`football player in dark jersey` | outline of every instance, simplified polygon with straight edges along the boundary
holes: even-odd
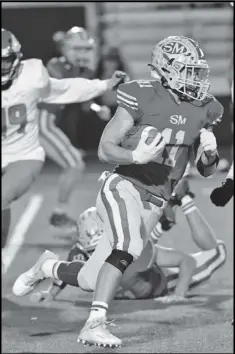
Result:
[[[85,343],[107,346],[120,346],[122,340],[111,334],[106,325],[107,310],[120,284],[124,273],[133,261],[138,259],[147,243],[149,235],[162,214],[163,210],[175,187],[183,175],[194,145],[199,138],[200,146],[196,164],[200,174],[205,177],[211,176],[216,170],[219,160],[216,139],[210,127],[223,115],[223,107],[209,92],[209,68],[202,50],[194,40],[181,36],[171,36],[154,45],[150,67],[154,81],[133,81],[120,85],[117,95],[118,108],[113,118],[105,128],[100,143],[98,153],[100,160],[119,166],[106,178],[98,195],[96,204],[97,212],[104,225],[106,237],[102,237],[94,252],[84,266],[76,264],[70,272],[73,283],[78,284],[83,288],[89,288],[88,282],[93,286],[94,296],[89,317],[79,334],[78,341]],[[56,273],[65,271],[67,266],[59,262],[57,256],[47,251],[32,268],[17,279],[14,286],[14,292],[22,295],[32,290],[37,281],[50,272]],[[150,144],[146,143],[148,132],[144,131],[135,150],[128,150],[121,146],[123,138],[130,129],[141,124],[154,126],[159,132]],[[218,246],[215,238],[213,248]],[[44,263],[43,272],[40,266]]]
[[[50,223],[55,227],[66,229],[70,231],[77,228],[76,220],[69,216],[67,209],[69,200],[72,192],[76,186],[85,168],[82,151],[74,145],[76,145],[78,130],[76,125],[79,119],[88,118],[88,116],[97,117],[103,120],[107,120],[111,119],[109,107],[105,106],[100,106],[92,100],[79,104],[73,104],[66,106],[55,105],[57,106],[42,104],[40,105],[39,128],[41,142],[48,156],[60,166],[63,170],[59,180],[57,204],[50,218]],[[61,56],[53,58],[48,62],[47,67],[50,76],[58,79],[79,77],[89,79],[94,78],[94,64],[96,53],[94,39],[90,37],[84,28],[78,27],[74,27],[66,32],[59,32],[54,35],[54,40],[57,44]],[[60,129],[56,124],[63,124],[69,127],[70,131]],[[65,123],[62,123],[63,117],[65,117]]]

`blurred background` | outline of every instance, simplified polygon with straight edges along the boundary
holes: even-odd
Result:
[[[215,95],[223,105],[225,109],[224,119],[216,131],[218,142],[228,159],[230,159],[228,147],[232,145],[232,111],[230,107],[230,90],[233,73],[233,8],[229,2],[91,2],[15,2],[10,1],[2,3],[2,26],[14,32],[22,45],[25,58],[35,57],[42,59],[45,64],[53,57],[60,55],[53,36],[60,31],[66,31],[75,26],[85,27],[95,40],[95,53],[93,63],[94,75],[102,79],[109,77],[116,68],[125,69],[132,79],[150,79],[150,72],[147,66],[150,56],[152,46],[160,40],[169,35],[182,35],[190,37],[198,41],[206,54],[211,70],[211,93]],[[75,124],[72,118],[62,122],[61,128],[68,135],[75,145],[93,154],[96,150],[99,139],[106,122],[89,117],[90,113],[86,112]],[[110,107],[113,114],[116,108],[115,93],[109,93],[100,98],[99,102]]]

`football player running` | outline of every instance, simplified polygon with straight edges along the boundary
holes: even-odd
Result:
[[[107,346],[119,346],[123,342],[119,338],[111,334],[106,325],[107,310],[119,287],[124,273],[133,261],[139,258],[148,241],[151,232],[162,214],[163,210],[175,187],[182,177],[189,159],[190,152],[195,142],[200,138],[201,148],[198,155],[197,167],[200,174],[205,177],[211,176],[215,171],[219,160],[215,135],[208,129],[223,115],[223,107],[213,96],[209,95],[209,68],[202,50],[194,40],[181,36],[171,36],[159,42],[153,49],[150,67],[153,78],[160,76],[160,80],[146,81],[134,81],[120,85],[117,94],[118,109],[104,130],[100,143],[98,153],[100,160],[117,165],[114,171],[106,178],[98,195],[96,204],[97,212],[104,225],[105,232],[93,254],[81,269],[79,262],[70,271],[71,279],[83,288],[93,285],[94,295],[90,314],[78,337],[79,342]],[[18,295],[30,292],[40,278],[44,277],[45,268],[41,269],[42,263],[55,272],[57,271],[58,258],[47,251],[29,272],[16,280],[14,291]],[[141,124],[154,126],[160,132],[149,145],[146,142],[149,133],[144,133],[134,151],[123,148],[121,144],[126,133],[135,126]],[[171,124],[171,117],[178,118],[183,116],[184,125]],[[214,247],[218,247],[215,239]]]
[[[35,178],[37,177],[43,165],[45,154],[38,137],[38,113],[37,104],[41,101],[52,104],[67,104],[77,102],[83,102],[98,96],[111,89],[117,86],[119,82],[123,81],[122,72],[115,72],[112,78],[108,80],[90,80],[77,78],[71,79],[58,80],[50,78],[41,60],[37,59],[22,60],[21,45],[14,35],[8,30],[2,29],[2,248],[5,245],[10,225],[10,209],[11,203],[27,192]]]
[[[138,260],[131,265],[124,274],[120,287],[117,292],[115,297],[119,299],[141,299],[154,298],[158,301],[167,302],[185,301],[188,289],[200,284],[209,279],[214,271],[223,265],[226,259],[226,253],[224,244],[219,241],[216,248],[213,248],[213,242],[215,238],[214,233],[193,201],[193,195],[189,188],[187,179],[183,178],[177,186],[175,191],[164,210],[163,214],[151,233],[151,238]],[[104,232],[104,227],[100,220],[95,207],[91,207],[83,212],[80,216],[78,222],[79,232],[77,242],[70,251],[67,257],[67,262],[83,261],[85,263],[91,256]],[[186,217],[193,236],[193,241],[203,250],[194,254],[187,254],[181,251],[171,248],[161,247],[158,242],[164,231],[170,230],[176,223],[175,214],[176,210],[180,205]],[[70,282],[70,276],[69,271],[68,262],[67,267],[68,272],[61,272],[59,266],[57,272],[52,275],[54,280],[49,288],[32,294],[30,298],[32,302],[47,302],[55,299],[58,295]],[[211,249],[204,251],[204,248],[208,249],[209,242],[211,245]],[[91,284],[88,289],[82,290],[90,290],[92,286]],[[153,258],[153,262],[148,260]]]
[[[68,215],[67,208],[70,197],[85,167],[81,151],[75,147],[65,133],[56,125],[56,121],[63,120],[64,116],[66,120],[73,119],[73,121],[85,116],[91,111],[94,118],[98,117],[103,120],[107,120],[111,119],[109,107],[105,106],[100,106],[90,99],[88,102],[66,106],[66,107],[57,105],[55,106],[42,104],[39,116],[39,126],[40,140],[47,156],[57,163],[63,170],[59,180],[58,189],[57,203],[50,217],[50,221],[51,225],[71,231],[77,228],[77,224],[75,220]],[[84,28],[78,27],[73,27],[66,32],[57,32],[53,37],[58,47],[59,51],[62,55],[59,57],[53,58],[48,62],[47,67],[50,76],[58,79],[76,77],[80,77],[88,79],[94,78],[95,40],[90,37]],[[74,131],[74,135],[76,135],[76,130],[72,124]]]

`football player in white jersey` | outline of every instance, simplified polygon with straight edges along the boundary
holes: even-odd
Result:
[[[2,29],[2,247],[4,247],[10,224],[10,204],[24,194],[29,188],[34,180],[38,175],[43,165],[45,154],[38,137],[38,114],[37,103],[42,102],[57,104],[66,104],[86,101],[102,94],[108,90],[115,88],[125,77],[125,73],[121,72],[115,72],[110,80],[90,80],[78,78],[58,80],[49,77],[48,73],[43,65],[41,60],[35,59],[22,60],[21,45],[14,35],[8,30]]]

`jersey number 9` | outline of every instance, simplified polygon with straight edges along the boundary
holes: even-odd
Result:
[[[6,108],[2,108],[2,134],[5,138],[6,134],[8,125],[19,125],[19,129],[16,131],[19,133],[24,133],[25,131],[25,127],[27,123],[27,109],[25,104],[19,104]]]

